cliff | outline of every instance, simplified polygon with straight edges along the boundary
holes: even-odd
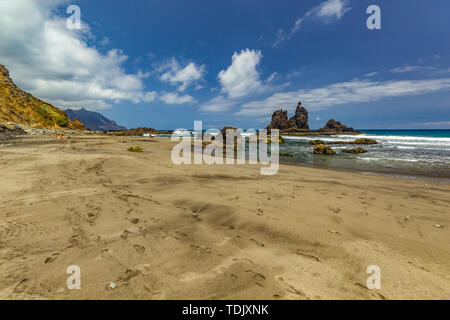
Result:
[[[16,86],[10,77],[9,72],[6,67],[0,64],[0,123],[13,123],[37,127],[41,127],[51,129],[73,129],[84,130],[83,124],[77,121],[73,122],[69,119],[64,111],[57,108],[50,104],[40,100]]]

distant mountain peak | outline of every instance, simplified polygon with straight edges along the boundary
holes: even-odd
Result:
[[[128,130],[125,127],[117,125],[116,122],[109,119],[102,115],[101,113],[87,110],[84,108],[77,110],[67,109],[66,113],[71,120],[73,121],[77,120],[83,123],[85,127],[89,130],[96,131],[109,131]]]

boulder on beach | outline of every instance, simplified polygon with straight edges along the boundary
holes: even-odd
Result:
[[[131,147],[127,150],[130,152],[144,152],[144,149],[140,147],[136,146],[132,147]]]

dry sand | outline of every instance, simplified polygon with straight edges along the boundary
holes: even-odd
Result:
[[[287,165],[282,165],[277,176],[261,176],[258,166],[246,165],[236,166],[173,165],[170,159],[171,142],[167,139],[99,138],[76,138],[61,140],[49,138],[28,138],[17,144],[0,149],[0,298],[5,299],[422,299],[448,299],[450,295],[450,183],[377,176]],[[381,269],[381,290],[366,289],[366,267],[377,264]],[[77,264],[81,269],[81,290],[68,290],[66,268]],[[125,150],[137,144],[145,149],[145,153],[130,153]],[[117,288],[107,288],[112,281]]]

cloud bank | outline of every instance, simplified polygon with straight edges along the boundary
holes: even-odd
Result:
[[[386,98],[393,97],[419,95],[445,90],[450,90],[450,78],[440,78],[442,79],[420,80],[386,81],[352,81],[333,84],[322,88],[310,89],[304,89],[273,94],[269,97],[263,100],[249,102],[243,105],[240,111],[235,114],[240,115],[256,116],[261,115],[269,115],[275,110],[281,107],[286,108],[291,111],[295,102],[301,100],[311,110],[317,110],[338,105],[349,103],[359,103],[377,101]]]
[[[65,8],[69,3],[65,0],[13,0],[15,1],[0,1],[0,62],[9,68],[13,79],[19,86],[40,98],[61,107],[104,109],[122,101],[129,101],[134,103],[151,102],[158,98],[165,103],[184,103],[193,101],[192,97],[164,93],[160,95],[154,91],[146,91],[142,80],[149,74],[128,74],[122,65],[128,58],[120,49],[113,49],[103,54],[95,47],[87,43],[95,40],[87,24],[82,24],[81,30],[69,30],[66,26],[66,17],[56,16],[55,11],[59,8]],[[203,73],[203,69],[193,64],[166,76],[168,82],[181,84],[179,91],[185,88]]]

